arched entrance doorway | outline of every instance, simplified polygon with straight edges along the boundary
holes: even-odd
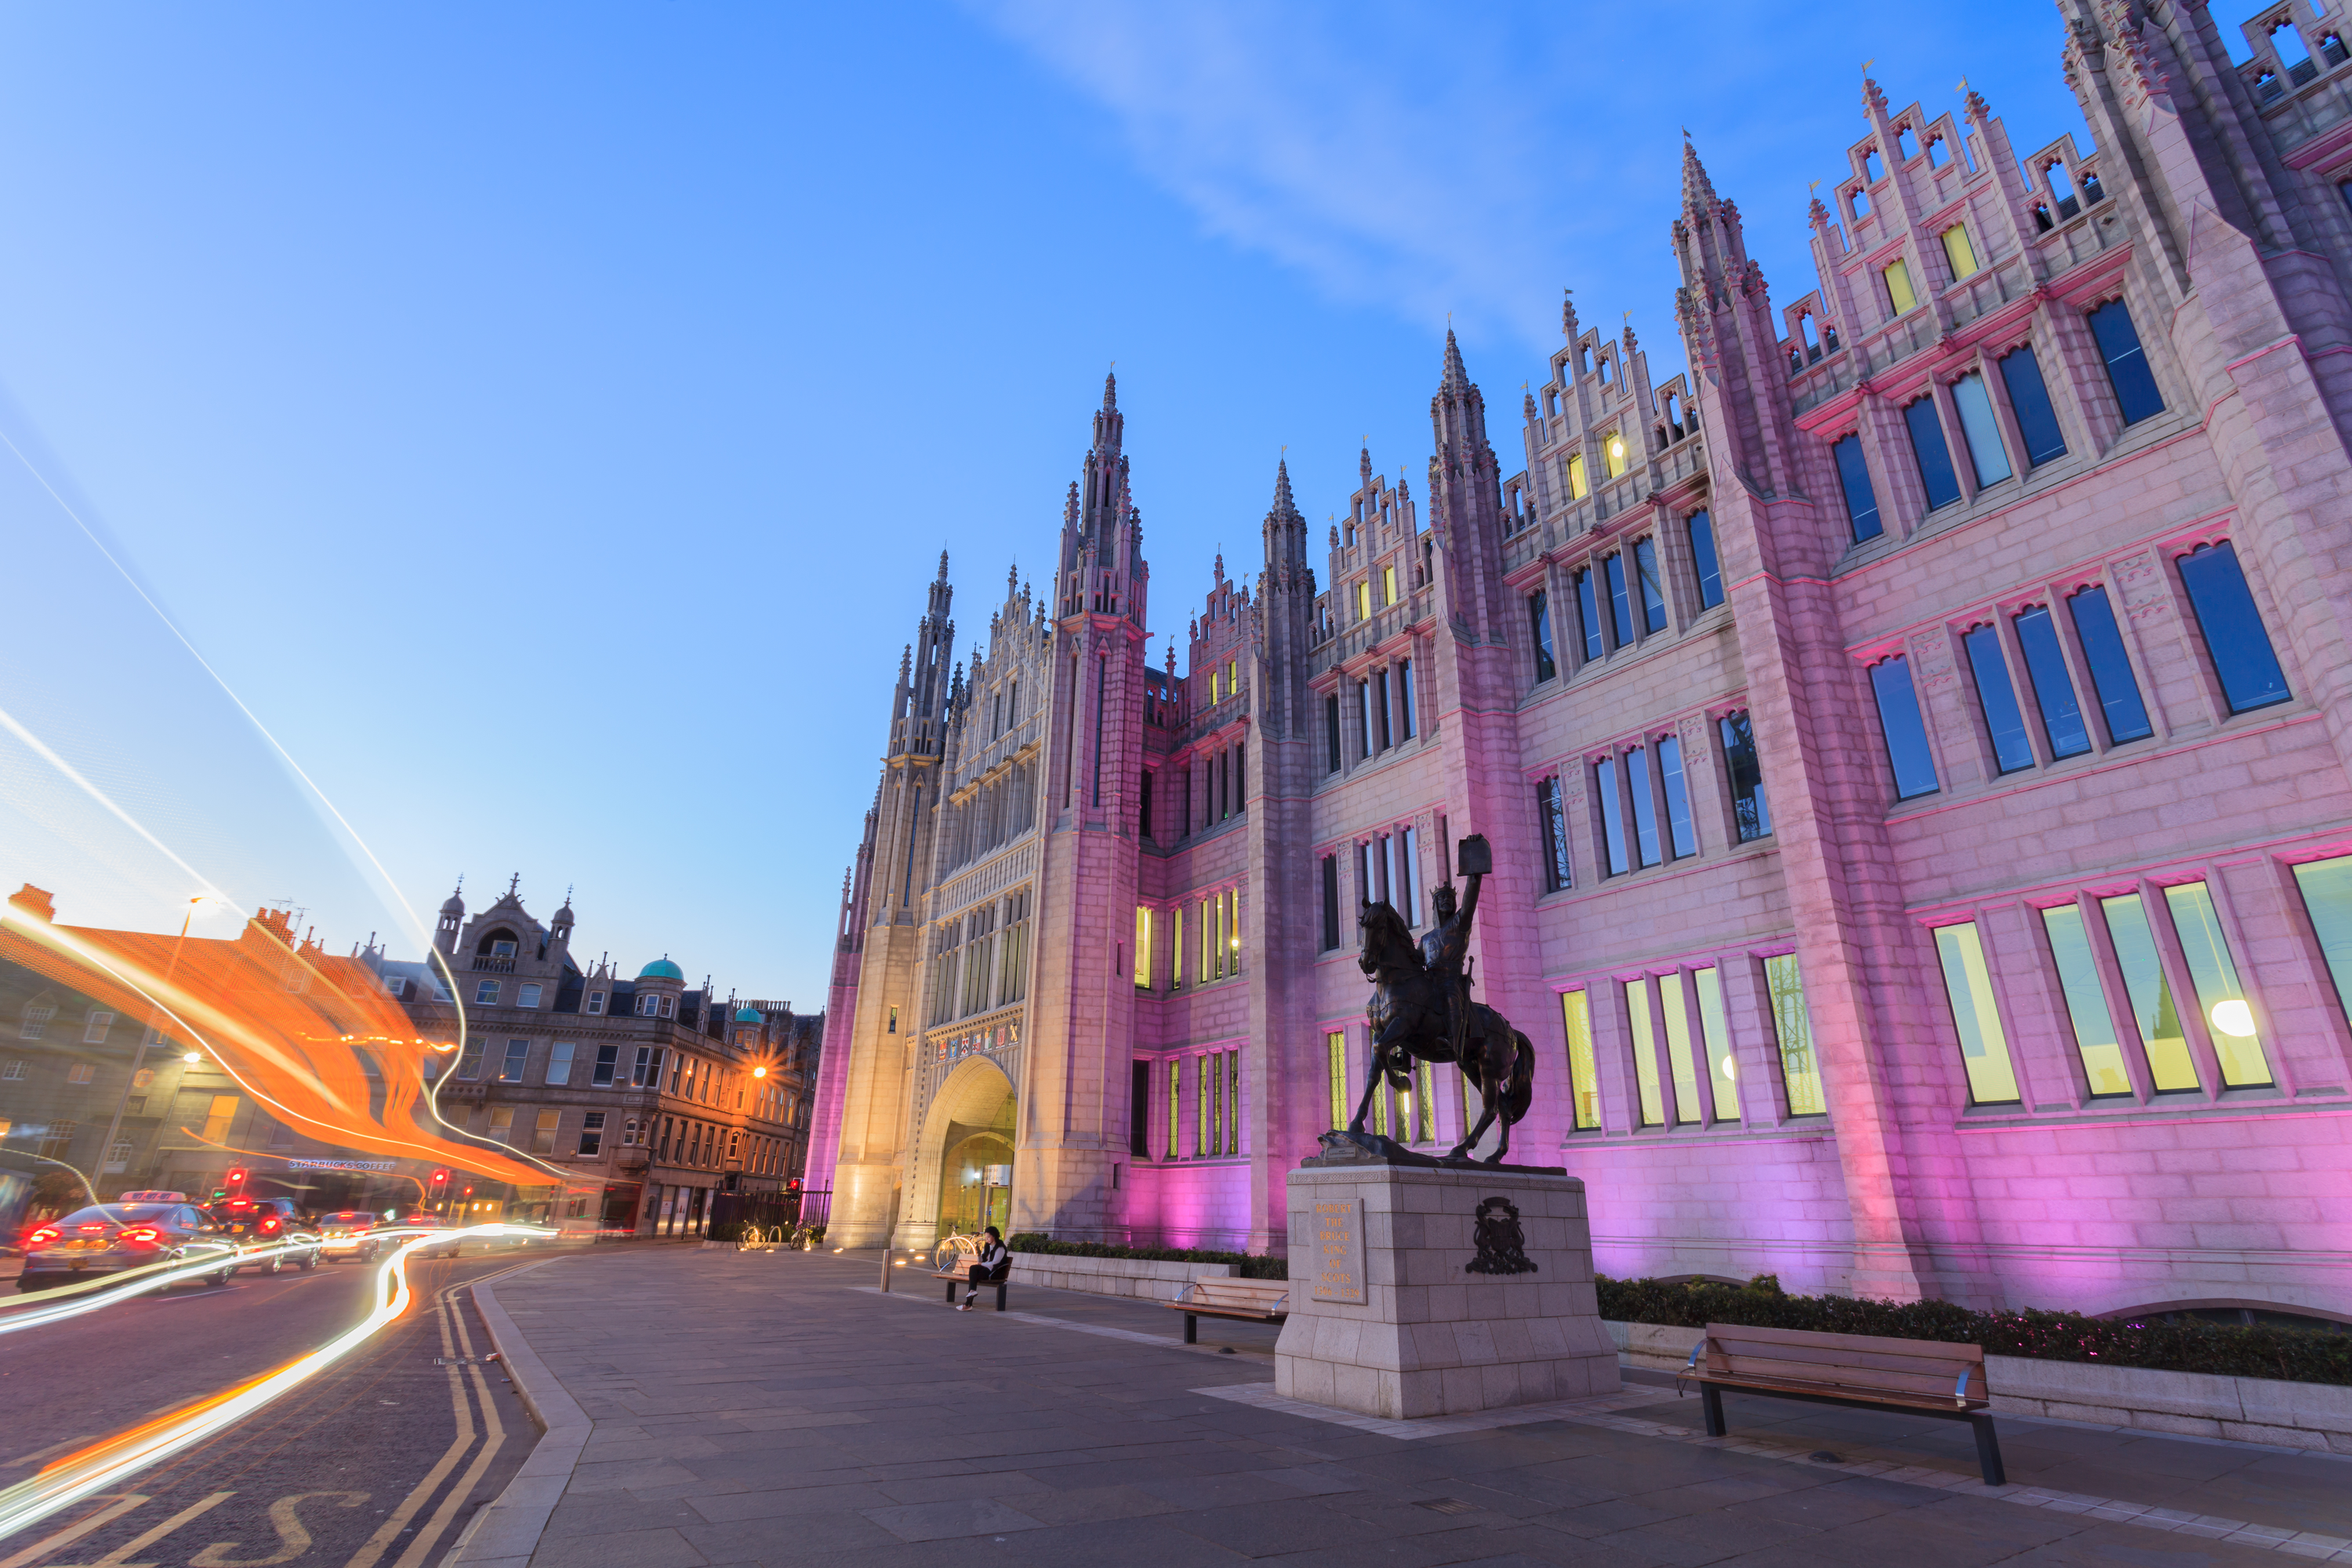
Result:
[[[902,1223],[902,1245],[926,1247],[948,1234],[971,1234],[989,1223],[1009,1232],[1016,1103],[1015,1089],[1000,1066],[986,1058],[973,1056],[956,1065],[934,1094],[925,1119],[908,1192],[915,1196]]]

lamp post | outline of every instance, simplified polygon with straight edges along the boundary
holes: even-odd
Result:
[[[131,1066],[105,1137],[100,1147],[99,1173],[103,1176],[127,1106],[127,1102],[149,1046],[160,1037],[161,1001],[156,1002],[148,1025],[136,1049]],[[189,899],[181,931],[175,940],[165,973],[158,986],[159,992],[171,983],[196,909],[212,900],[210,895],[199,894]],[[128,1178],[128,1160],[123,1174]],[[93,1192],[92,1202],[99,1201]]]

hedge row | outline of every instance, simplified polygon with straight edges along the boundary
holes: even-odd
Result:
[[[1234,1265],[1239,1278],[1287,1279],[1286,1261],[1283,1258],[1204,1249],[1130,1247],[1087,1242],[1058,1242],[1045,1233],[1016,1233],[1008,1239],[1008,1247],[1014,1252],[1096,1258]]]
[[[1613,1321],[1697,1328],[1709,1322],[1982,1344],[1987,1353],[2200,1373],[2352,1385],[2352,1334],[2292,1328],[2095,1319],[2062,1310],[1978,1311],[1941,1300],[1899,1301],[1859,1298],[1792,1296],[1783,1293],[1775,1276],[1759,1275],[1745,1287],[1706,1282],[1670,1283],[1651,1279],[1596,1279],[1601,1316]]]

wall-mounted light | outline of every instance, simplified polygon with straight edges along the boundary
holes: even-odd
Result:
[[[2211,1024],[2222,1033],[2236,1037],[2252,1037],[2257,1033],[2249,1004],[2242,999],[2230,998],[2216,1004],[2210,1013]]]
[[[183,1061],[188,1064],[197,1064],[203,1059],[201,1053],[197,1051],[192,1050],[184,1054]]]

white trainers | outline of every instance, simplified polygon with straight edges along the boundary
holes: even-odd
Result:
[[[968,1301],[958,1306],[956,1310],[960,1311],[969,1311],[972,1310],[971,1303]]]

